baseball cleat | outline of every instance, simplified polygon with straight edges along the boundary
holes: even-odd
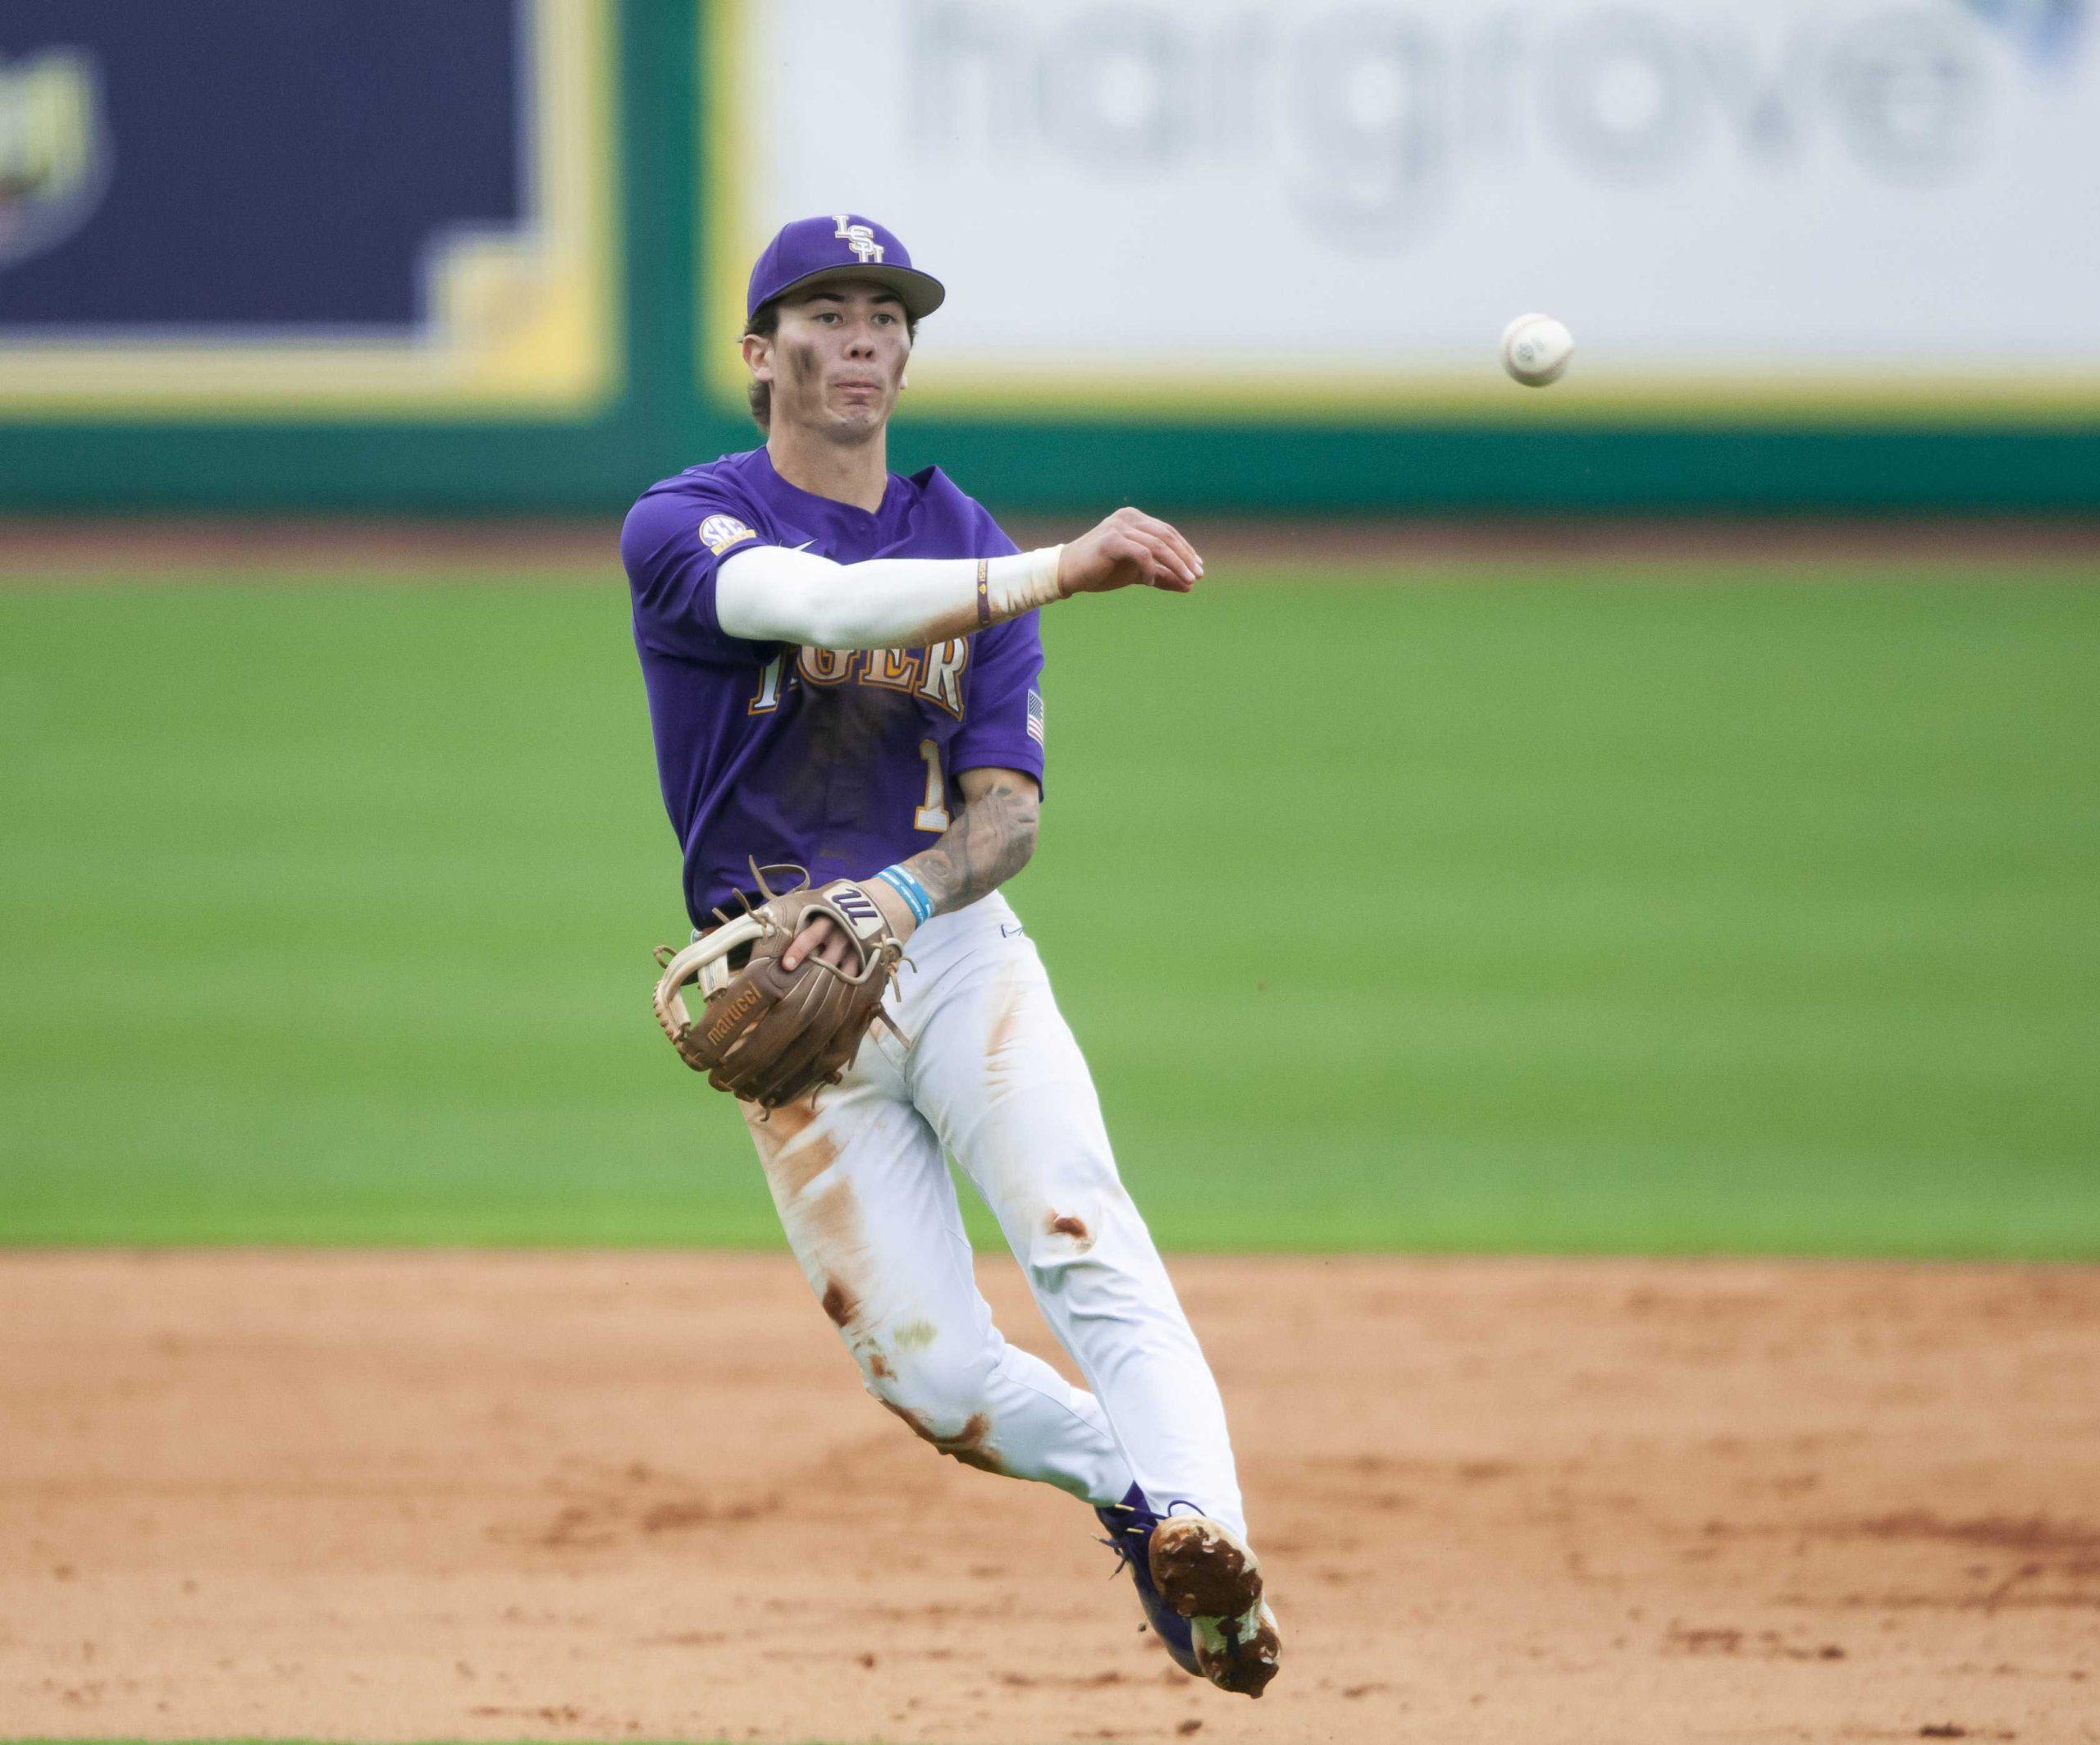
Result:
[[[1194,1657],[1203,1676],[1222,1689],[1258,1698],[1279,1668],[1280,1636],[1275,1615],[1262,1597],[1262,1581],[1258,1562],[1249,1547],[1222,1523],[1206,1517],[1176,1514],[1161,1521],[1151,1534],[1148,1555],[1152,1584],[1162,1603],[1188,1623]]]
[[[1096,1506],[1097,1518],[1110,1537],[1104,1542],[1116,1551],[1122,1565],[1130,1569],[1148,1624],[1178,1666],[1192,1676],[1204,1676],[1194,1648],[1189,1620],[1167,1606],[1153,1582],[1149,1559],[1152,1536],[1162,1520],[1147,1505],[1141,1489],[1134,1485],[1121,1504]]]

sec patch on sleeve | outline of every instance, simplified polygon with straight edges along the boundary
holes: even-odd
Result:
[[[706,518],[700,525],[697,536],[717,558],[739,542],[756,538],[754,530],[735,517],[724,514],[715,514]]]

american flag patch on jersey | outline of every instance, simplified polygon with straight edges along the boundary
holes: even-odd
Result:
[[[1031,687],[1027,695],[1026,729],[1028,735],[1039,743],[1045,743],[1044,716],[1044,701],[1039,690]]]

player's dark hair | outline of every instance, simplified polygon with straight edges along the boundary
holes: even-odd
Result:
[[[751,414],[761,433],[769,435],[771,403],[771,383],[752,379],[747,386],[747,401]],[[758,336],[771,340],[777,335],[779,317],[779,303],[778,298],[760,306],[750,319],[744,331],[745,336]],[[908,341],[915,344],[916,319],[907,313],[906,318]]]
[[[769,435],[771,403],[771,383],[754,378],[747,384],[747,398],[750,413],[762,434]],[[748,322],[744,336],[760,336],[771,340],[777,335],[779,315],[778,300],[762,304]]]

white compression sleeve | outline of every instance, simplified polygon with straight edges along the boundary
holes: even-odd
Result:
[[[725,557],[718,570],[715,599],[717,622],[727,634],[751,640],[842,650],[918,646],[969,633],[1056,600],[1060,546],[993,559],[884,559],[842,565],[816,555],[776,546],[752,546]]]

